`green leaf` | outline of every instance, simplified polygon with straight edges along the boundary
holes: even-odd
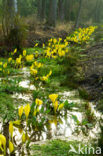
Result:
[[[76,115],[72,115],[72,117],[77,124],[79,124],[80,123]]]
[[[88,121],[84,119],[82,122],[82,125],[87,125]]]

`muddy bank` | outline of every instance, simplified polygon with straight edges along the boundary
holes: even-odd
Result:
[[[83,53],[86,55],[83,61],[82,62],[83,71],[84,75],[84,80],[80,82],[80,85],[87,91],[91,98],[91,100],[95,100],[97,101],[102,98],[103,98],[103,42],[99,43],[91,47]]]

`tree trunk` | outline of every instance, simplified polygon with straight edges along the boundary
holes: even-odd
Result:
[[[46,13],[46,0],[42,0],[42,5],[41,16],[41,20],[44,21]]]
[[[78,28],[79,27],[80,17],[82,5],[83,0],[80,0],[79,4],[79,8],[76,20],[75,27]]]
[[[14,23],[15,25],[14,20],[17,10],[17,0],[3,0],[2,3],[3,7],[3,11],[2,24],[5,37],[6,36],[7,36],[11,29],[14,28]]]
[[[96,3],[94,16],[94,22],[96,22],[96,23],[100,22],[100,9],[102,0],[101,2],[101,0],[97,0]]]
[[[46,0],[38,0],[38,18],[40,22],[44,21],[46,12]]]
[[[57,12],[57,0],[50,0],[49,3],[49,11],[47,21],[47,25],[49,26],[53,26],[54,28],[56,24]]]
[[[3,4],[3,13],[2,24],[4,35],[4,39],[5,45],[7,45],[10,50],[14,47],[16,48],[20,51],[21,51],[24,37],[24,32],[25,34],[24,30],[21,29],[21,24],[20,26],[19,20],[20,20],[16,15],[18,9],[17,8],[17,0],[2,0],[4,1]]]
[[[17,0],[14,0],[14,5],[15,13],[19,12],[18,11],[18,9],[17,2],[18,4]]]
[[[42,4],[42,0],[38,0],[38,4],[37,2],[38,7],[38,11],[37,16],[39,20],[41,20],[41,16]]]
[[[58,19],[61,21],[65,20],[64,19],[64,0],[58,0]]]
[[[64,0],[64,8],[65,12],[64,10],[65,16],[65,20],[68,21],[70,20],[70,0]]]

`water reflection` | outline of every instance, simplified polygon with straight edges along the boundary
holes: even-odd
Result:
[[[34,143],[35,142],[37,142],[41,144],[42,141],[45,141],[49,139],[60,139],[72,141],[75,140],[86,142],[84,141],[88,142],[88,140],[95,138],[97,136],[96,134],[100,133],[99,122],[96,123],[95,127],[89,130],[88,137],[86,136],[82,133],[79,134],[79,137],[75,132],[76,128],[78,128],[78,126],[74,119],[70,117],[72,116],[70,115],[76,115],[80,123],[81,123],[84,117],[84,113],[82,112],[78,112],[74,110],[75,111],[68,111],[67,114],[66,119],[65,116],[61,117],[61,121],[60,122],[60,118],[53,116],[47,117],[47,122],[44,127],[44,128],[38,131],[39,130],[33,130],[33,129],[29,132],[28,130],[28,136],[29,136],[31,141],[30,145]],[[23,152],[27,154],[28,156],[28,152],[31,152],[26,150],[25,146],[23,147],[24,151],[22,151],[21,147],[22,133],[15,127],[14,133],[13,137],[15,141],[17,147],[19,147],[14,155],[19,156],[21,152],[21,155],[23,155]],[[95,115],[98,119],[99,121],[99,119],[101,115],[102,114],[97,111],[96,111],[92,103],[90,103],[91,110]],[[0,132],[2,132],[3,128],[2,121],[0,124]],[[7,132],[6,130],[6,135],[8,135]],[[48,123],[48,127],[47,125]]]
[[[82,133],[81,128],[81,124],[83,120],[85,117],[85,112],[83,112],[79,111],[78,107],[75,107],[71,110],[73,111],[67,111],[66,115],[66,117],[64,112],[62,112],[62,116],[44,116],[46,119],[45,124],[40,127],[38,128],[40,129],[31,128],[31,130],[28,129],[28,135],[31,141],[30,145],[33,144],[35,143],[33,142],[38,142],[40,145],[42,141],[45,141],[49,139],[60,139],[72,141],[75,140],[87,142],[91,139],[96,138],[98,133],[100,133],[100,130],[99,121],[102,116],[102,115],[100,112],[96,111],[96,109],[93,104],[94,103],[89,103],[89,105],[91,113],[93,113],[97,119],[97,121],[94,127],[94,128],[89,129],[88,134],[88,136],[86,136]],[[25,145],[22,149],[21,147],[22,133],[22,129],[15,127],[14,133],[13,136],[15,144],[18,147],[15,153],[16,156],[19,156],[24,154],[25,153],[28,155],[30,155],[30,151],[26,150]],[[78,98],[76,99],[70,99],[71,97],[75,97],[75,95],[78,95],[77,91],[70,91],[66,92],[60,93],[58,94],[61,95],[63,100],[67,99],[69,103],[77,103],[79,106],[86,102]],[[21,99],[27,101],[31,104],[33,99],[31,94],[22,94],[15,93],[12,97],[17,99]],[[29,80],[24,80],[19,83],[19,87],[20,86],[24,88],[28,88],[31,90],[32,90],[36,89],[34,85],[31,85]],[[0,134],[2,131],[8,136],[8,130],[6,129],[3,131],[4,126],[1,119],[0,126]],[[22,72],[24,73],[25,77],[29,76],[30,73],[28,72],[26,68],[24,68]],[[72,117],[72,115],[76,115],[79,122],[79,126]],[[79,132],[79,136],[78,133],[75,133],[76,130],[80,131]],[[39,121],[41,117],[40,115],[40,118],[36,119]]]

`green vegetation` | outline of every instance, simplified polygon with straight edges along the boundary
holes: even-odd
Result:
[[[32,149],[34,152],[33,156],[48,156],[46,155],[51,156],[69,156],[67,155],[74,156],[80,156],[78,155],[85,156],[89,156],[89,154],[81,154],[83,153],[77,154],[72,152],[71,154],[71,152],[69,153],[70,148],[71,150],[70,145],[71,145],[76,149],[74,150],[78,151],[78,144],[81,144],[81,147],[85,149],[85,144],[84,146],[82,142],[82,145],[80,142],[74,141],[76,142],[68,141],[70,142],[66,141],[58,140],[52,140],[54,141],[49,141],[45,144],[41,145],[33,145]],[[92,156],[92,154],[90,155]]]
[[[8,119],[8,121],[14,119],[16,114],[15,109],[14,101],[12,97],[9,95],[5,93],[1,93],[0,91],[0,111],[1,117],[2,117],[4,121]]]
[[[97,120],[89,102],[90,97],[87,92],[83,89],[79,87],[79,82],[85,78],[83,73],[83,69],[81,66],[81,62],[86,57],[81,53],[85,50],[93,43],[94,39],[93,33],[96,31],[97,27],[95,26],[90,26],[85,28],[81,28],[77,29],[65,38],[57,37],[59,38],[54,37],[50,39],[45,43],[36,42],[33,48],[25,48],[21,49],[24,40],[22,35],[24,35],[22,25],[19,25],[18,19],[15,24],[14,22],[16,19],[15,17],[12,22],[14,28],[12,30],[10,21],[8,21],[8,24],[5,30],[8,30],[6,35],[4,38],[9,40],[12,44],[8,43],[10,50],[7,56],[0,58],[0,112],[1,118],[3,122],[3,127],[8,122],[7,133],[6,135],[1,129],[0,132],[0,154],[3,154],[4,156],[8,155],[8,150],[11,155],[18,151],[20,155],[26,155],[24,153],[32,150],[34,156],[47,156],[68,156],[69,154],[70,145],[73,145],[76,150],[80,142],[76,141],[65,141],[59,140],[49,141],[44,145],[35,145],[31,146],[31,142],[32,143],[40,140],[44,131],[46,134],[46,139],[52,139],[52,128],[53,124],[56,129],[64,123],[68,126],[73,122],[74,126],[74,130],[71,130],[78,135],[82,133],[83,137],[88,136],[89,132],[93,128],[95,127]],[[52,17],[50,22],[48,19],[48,26],[55,26],[55,22]],[[18,137],[21,136],[18,144],[16,137],[20,138]],[[80,144],[84,149],[85,143]],[[72,151],[71,156],[76,156]],[[8,16],[4,15],[4,20]],[[93,142],[88,140],[88,144]],[[71,94],[74,90],[76,93]],[[13,37],[13,32],[16,34]],[[76,26],[76,28],[78,24],[78,20]]]

